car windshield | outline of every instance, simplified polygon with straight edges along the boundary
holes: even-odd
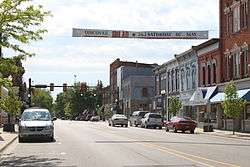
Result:
[[[49,112],[41,111],[33,111],[31,112],[24,112],[22,115],[21,120],[24,121],[38,121],[36,120],[41,121],[50,121],[51,119],[50,113]]]
[[[152,118],[161,118],[161,115],[157,114],[150,114],[149,117]]]
[[[141,112],[140,111],[139,116],[143,117],[147,112]]]

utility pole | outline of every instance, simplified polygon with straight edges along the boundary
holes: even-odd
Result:
[[[0,58],[4,57],[2,55],[2,33],[0,33]]]
[[[31,78],[29,78],[29,82],[28,80],[29,84],[28,91],[28,104],[30,108],[31,106],[31,85],[32,87],[31,82]]]

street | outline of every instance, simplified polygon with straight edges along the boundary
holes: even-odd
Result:
[[[127,128],[123,127],[109,127],[106,122],[95,122],[67,121],[57,120],[55,123],[55,142],[40,141],[20,143],[17,140],[8,147],[1,155],[0,166],[42,166],[46,167],[63,166],[96,167],[163,167],[172,166],[176,167],[203,166],[208,167],[240,166],[245,167],[249,166],[250,144],[250,140],[233,139],[196,133],[195,134],[166,132],[164,130],[146,129],[131,127]]]

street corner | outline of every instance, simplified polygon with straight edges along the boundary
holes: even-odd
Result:
[[[0,136],[0,154],[5,149],[17,138],[18,134],[16,133],[1,133]]]

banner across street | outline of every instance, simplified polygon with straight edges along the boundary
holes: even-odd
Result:
[[[73,28],[73,32],[72,36],[75,37],[94,37],[113,38],[129,38],[148,39],[208,39],[208,31],[131,31],[115,30],[111,30],[91,29],[85,29]]]

